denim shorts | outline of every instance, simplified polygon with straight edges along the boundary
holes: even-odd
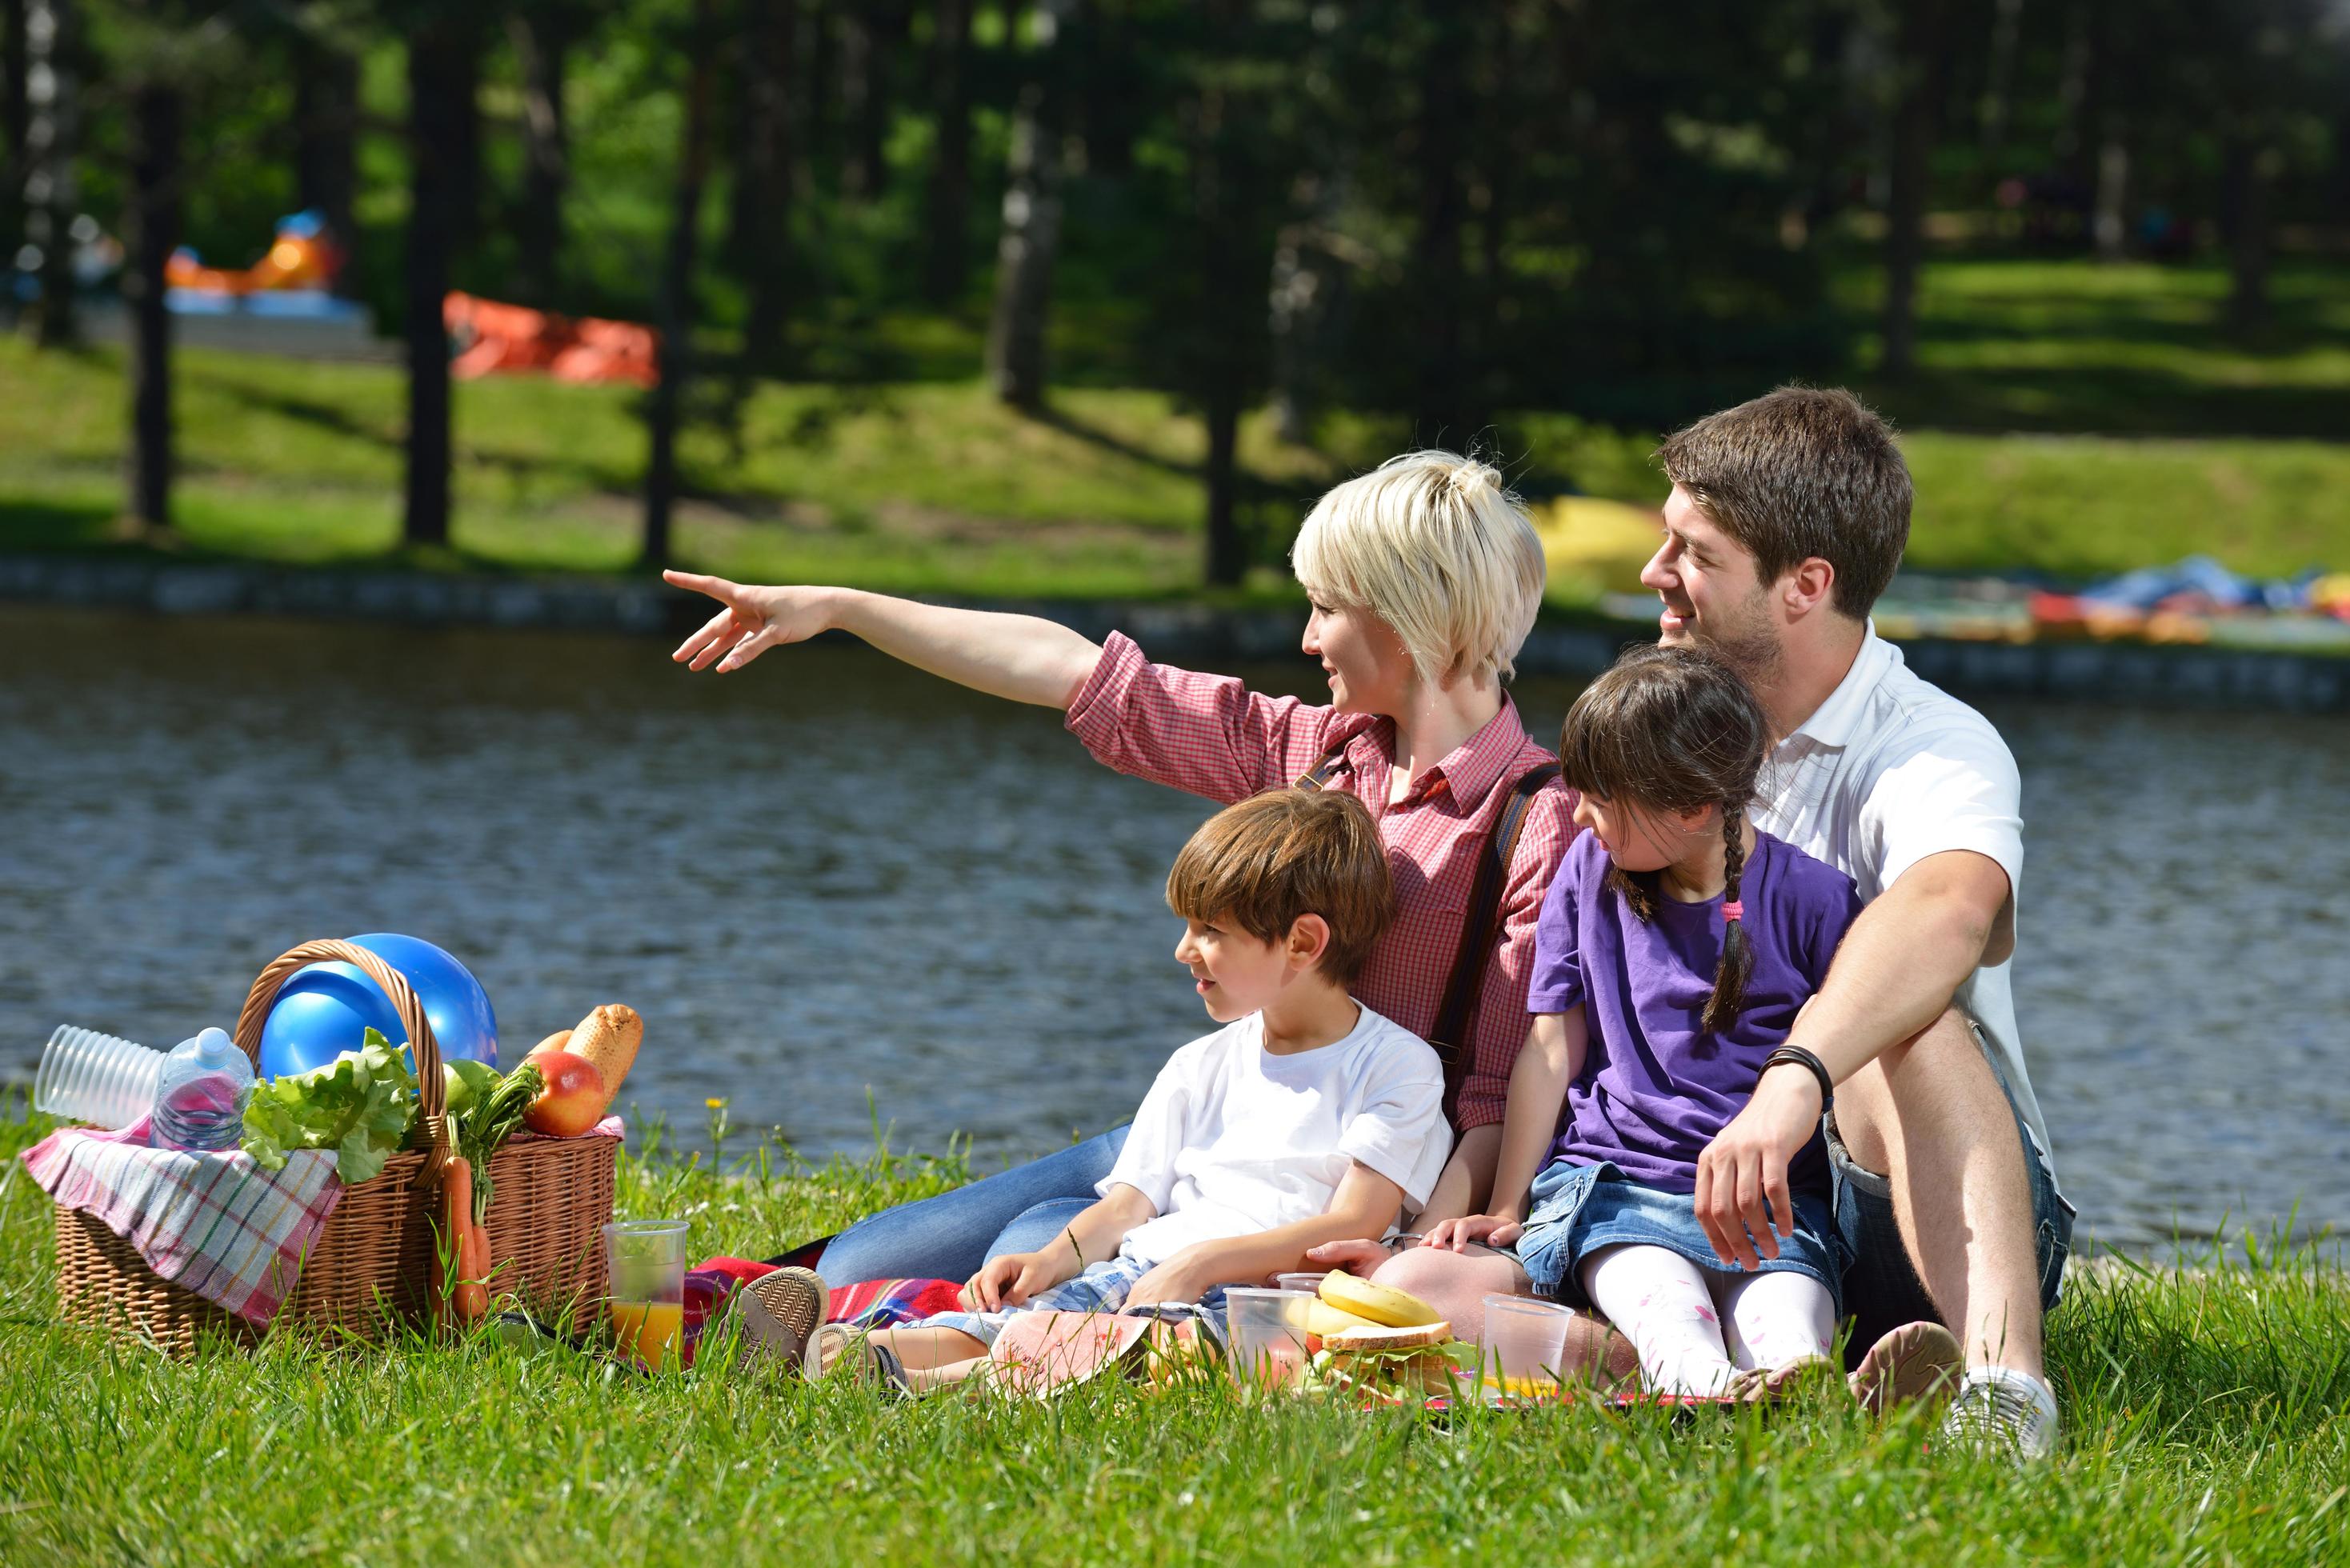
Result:
[[[1668,1192],[1628,1180],[1612,1163],[1573,1165],[1561,1161],[1548,1166],[1533,1185],[1529,1220],[1513,1251],[1537,1293],[1575,1307],[1594,1308],[1582,1286],[1579,1264],[1601,1248],[1621,1244],[1661,1246],[1710,1271],[1738,1274],[1790,1272],[1814,1278],[1836,1297],[1843,1267],[1825,1194],[1800,1190],[1793,1195],[1794,1233],[1780,1240],[1779,1256],[1749,1269],[1721,1262],[1694,1212],[1693,1195]]]
[[[1825,1119],[1832,1179],[1835,1235],[1846,1264],[1842,1297],[1845,1311],[1856,1320],[1850,1344],[1865,1348],[1891,1328],[1917,1320],[1939,1321],[1939,1314],[1914,1269],[1899,1231],[1887,1178],[1858,1166],[1838,1137],[1832,1109]],[[2043,1310],[2053,1309],[2060,1297],[2063,1272],[2069,1255],[2075,1210],[2058,1190],[2051,1166],[2028,1128],[1995,1058],[1986,1050],[1984,1058],[2008,1100],[2017,1136],[2022,1147],[2033,1204],[2041,1298]]]

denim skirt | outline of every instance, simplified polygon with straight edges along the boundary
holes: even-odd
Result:
[[[1836,1254],[1832,1212],[1825,1194],[1799,1189],[1794,1194],[1794,1232],[1779,1240],[1779,1256],[1750,1270],[1722,1263],[1695,1215],[1692,1194],[1667,1192],[1633,1182],[1610,1162],[1579,1165],[1559,1161],[1545,1168],[1532,1186],[1530,1217],[1514,1250],[1536,1293],[1572,1306],[1591,1309],[1579,1277],[1581,1262],[1606,1246],[1642,1243],[1665,1248],[1708,1270],[1721,1273],[1794,1272],[1818,1280],[1841,1311],[1842,1262]]]

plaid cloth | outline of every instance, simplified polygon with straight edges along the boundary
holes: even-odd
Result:
[[[1352,991],[1364,1004],[1424,1038],[1433,1027],[1457,953],[1478,863],[1517,778],[1555,757],[1529,737],[1506,694],[1500,713],[1460,747],[1420,774],[1401,803],[1388,803],[1397,738],[1393,721],[1251,693],[1239,680],[1151,664],[1130,639],[1113,632],[1091,676],[1067,711],[1066,725],[1098,760],[1122,772],[1226,804],[1295,782],[1342,740],[1347,747],[1326,778],[1326,787],[1353,794],[1367,806],[1398,873],[1399,911]],[[1458,1106],[1459,1131],[1503,1121],[1509,1075],[1531,1025],[1524,1005],[1533,969],[1534,929],[1545,889],[1574,834],[1575,793],[1555,783],[1539,793],[1525,817],[1502,898],[1503,927],[1469,1032],[1471,1060]]]
[[[1016,1314],[1031,1313],[1121,1314],[1133,1286],[1149,1272],[1149,1265],[1122,1255],[1087,1267],[1080,1274],[1034,1295],[1020,1307],[991,1312],[941,1311],[923,1317],[910,1325],[954,1329],[991,1345]],[[1196,1303],[1162,1303],[1135,1309],[1136,1314],[1161,1318],[1196,1318],[1220,1343],[1225,1331],[1223,1286],[1216,1286]],[[878,1320],[857,1319],[859,1327],[891,1326]]]
[[[279,1172],[265,1172],[244,1152],[195,1153],[148,1147],[149,1124],[145,1118],[119,1133],[64,1127],[21,1156],[34,1180],[61,1206],[91,1214],[130,1244],[161,1278],[182,1286],[259,1327],[266,1327],[298,1279],[301,1263],[340,1198],[332,1151],[296,1149]]]

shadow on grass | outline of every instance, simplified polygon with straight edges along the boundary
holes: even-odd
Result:
[[[0,498],[0,548],[12,550],[89,549],[119,545],[124,542],[116,534],[117,508],[99,502],[75,503],[38,499]]]

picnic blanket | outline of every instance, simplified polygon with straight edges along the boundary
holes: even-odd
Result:
[[[282,1170],[266,1172],[244,1152],[195,1153],[148,1147],[149,1121],[143,1118],[120,1132],[62,1127],[21,1156],[35,1182],[59,1204],[93,1216],[133,1247],[159,1277],[186,1288],[258,1327],[265,1328],[298,1279],[302,1261],[342,1195],[332,1150],[291,1150]]]

